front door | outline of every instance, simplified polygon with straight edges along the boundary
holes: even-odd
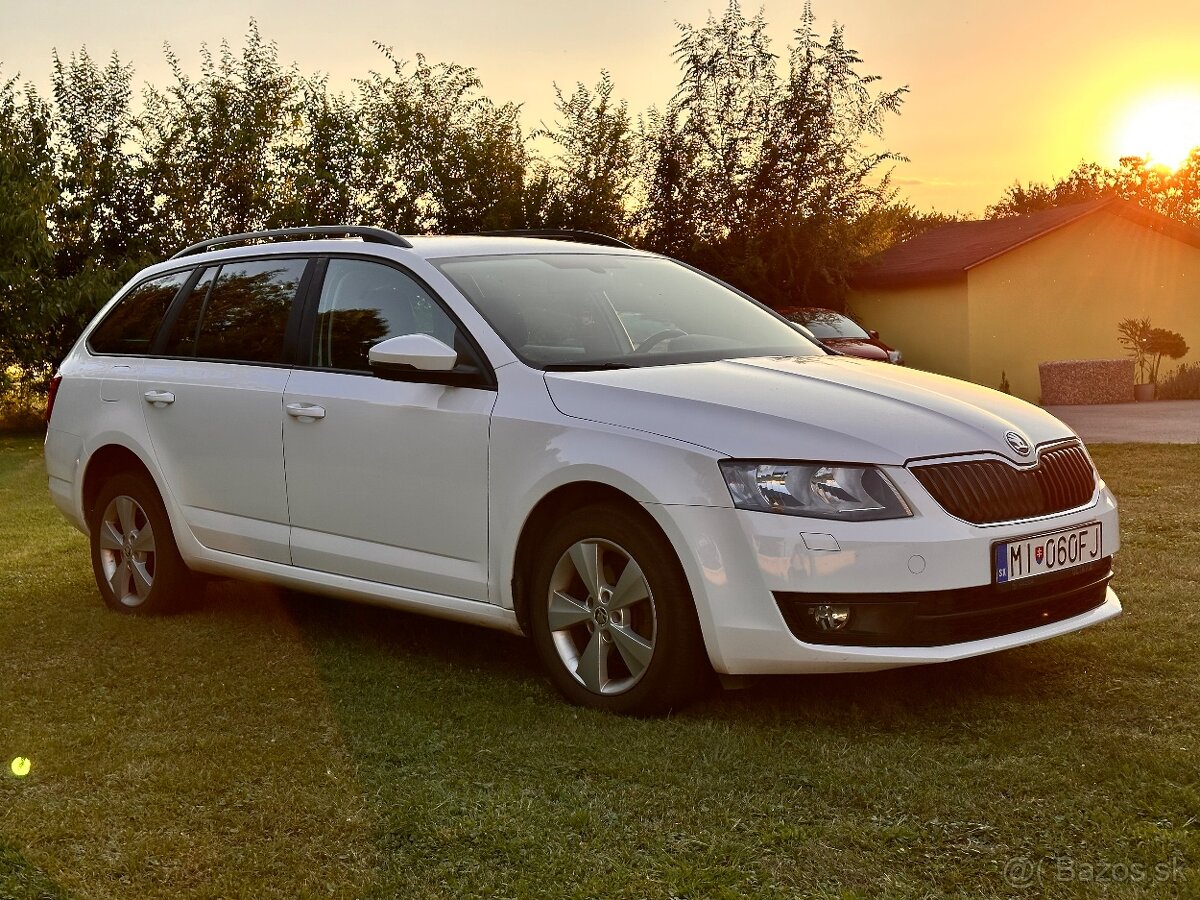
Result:
[[[381,379],[368,372],[367,349],[386,338],[417,332],[432,334],[451,346],[465,346],[454,322],[424,286],[399,268],[365,259],[329,259],[312,332],[311,366],[295,369],[283,397],[287,495],[290,508],[292,561],[296,566],[439,594],[481,601],[488,600],[487,559],[488,525],[488,443],[490,415],[496,396],[493,390]]]

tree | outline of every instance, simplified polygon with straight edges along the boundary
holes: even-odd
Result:
[[[99,67],[83,49],[65,62],[55,51],[52,80],[54,145],[60,192],[52,217],[58,250],[57,268],[64,277],[71,277],[90,264],[114,267],[132,258],[145,258],[150,250],[161,252],[153,233],[153,201],[138,152],[132,150],[136,136],[136,120],[130,108],[132,67],[122,64],[115,52],[104,69]]]
[[[51,109],[31,86],[19,91],[14,77],[0,84],[0,197],[4,200],[0,210],[0,383],[7,387],[9,367],[26,362],[30,346],[36,346],[42,327],[46,293],[54,281],[53,262],[54,249],[49,230],[49,213],[57,192],[51,143]]]
[[[1161,328],[1153,328],[1149,333],[1146,348],[1147,353],[1151,359],[1149,377],[1150,383],[1157,384],[1162,360],[1165,357],[1175,360],[1185,357],[1189,353],[1189,348],[1184,338],[1180,333]]]
[[[952,223],[966,221],[968,217],[961,213],[943,213],[920,210],[908,202],[893,202],[885,205],[879,204],[870,209],[861,219],[863,230],[863,249],[866,255],[873,255],[895,245],[912,239],[930,230]]]
[[[325,76],[306,79],[301,86],[302,94],[290,141],[281,147],[277,199],[268,217],[269,227],[280,227],[363,222],[369,220],[364,201],[367,191],[363,164],[370,150],[364,143],[361,109],[354,98],[330,94]]]
[[[1107,168],[1094,163],[1082,163],[1064,178],[1054,183],[1031,182],[1025,186],[1018,182],[1008,188],[1000,200],[986,211],[987,218],[1000,218],[1027,214],[1068,204],[1115,197],[1137,203],[1145,208],[1194,227],[1200,227],[1200,147],[1193,150],[1183,165],[1174,172],[1162,166],[1152,166],[1140,157],[1123,157],[1116,168]]]
[[[847,272],[870,250],[872,216],[894,198],[883,166],[903,158],[887,150],[867,151],[866,144],[881,140],[886,117],[898,113],[907,89],[878,90],[876,77],[858,73],[861,57],[846,44],[842,27],[835,25],[825,42],[817,35],[811,6],[807,5],[790,50],[786,78],[781,78],[761,12],[747,20],[737,0],[731,0],[721,20],[710,16],[703,27],[684,25],[674,54],[682,72],[679,89],[664,113],[651,112],[645,132],[647,205],[641,220],[646,244],[657,250],[679,253],[773,305],[839,304]]]
[[[175,82],[166,90],[147,88],[141,138],[158,214],[155,226],[166,246],[182,246],[211,235],[254,231],[266,227],[279,202],[281,168],[302,113],[303,84],[294,65],[285,69],[280,63],[276,46],[263,40],[253,19],[240,57],[223,41],[218,58],[205,45],[201,45],[201,78],[190,80],[170,46],[165,51]]]
[[[1137,318],[1124,319],[1118,325],[1118,342],[1135,361],[1137,378],[1140,383],[1157,384],[1162,358],[1180,359],[1188,354],[1189,348],[1184,338],[1180,333],[1153,326],[1149,317]]]
[[[531,138],[544,138],[555,146],[555,154],[530,172],[533,185],[541,178],[543,198],[531,216],[541,226],[582,229],[608,234],[624,234],[627,230],[630,211],[628,202],[634,183],[635,137],[626,102],[613,100],[614,85],[608,72],[603,70],[594,90],[580,83],[568,98],[555,84],[556,108],[561,120],[532,132]]]
[[[356,82],[362,95],[361,118],[368,153],[364,169],[369,186],[366,209],[376,223],[405,232],[424,231],[464,232],[519,227],[524,224],[524,182],[528,156],[519,120],[519,106],[510,103],[498,105],[479,92],[481,84],[473,69],[451,64],[430,65],[420,53],[410,74],[407,61],[397,58],[390,48],[376,44],[393,66],[389,75],[372,72],[369,78]]]

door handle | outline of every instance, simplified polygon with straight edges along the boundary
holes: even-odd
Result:
[[[156,408],[163,408],[175,401],[175,396],[172,392],[151,390],[144,393],[144,399]]]
[[[324,418],[326,414],[325,409],[318,405],[302,403],[293,403],[285,405],[286,413],[302,422],[309,422]]]

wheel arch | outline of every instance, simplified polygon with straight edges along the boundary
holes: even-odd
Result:
[[[132,472],[144,475],[162,493],[149,467],[140,455],[126,445],[115,443],[108,443],[99,447],[89,455],[83,473],[81,488],[81,502],[85,522],[90,522],[92,511],[101,489],[106,480],[124,472]]]
[[[643,518],[669,541],[668,537],[654,517],[630,494],[610,484],[598,481],[584,480],[559,485],[540,498],[527,514],[521,527],[513,556],[510,585],[514,611],[521,629],[525,634],[529,634],[529,614],[527,590],[530,570],[536,557],[539,535],[552,524],[571,510],[594,504],[605,503],[624,508]]]

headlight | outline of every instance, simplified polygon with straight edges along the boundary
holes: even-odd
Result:
[[[807,463],[793,464],[732,460],[721,460],[720,465],[736,508],[799,516],[856,521],[892,519],[912,516],[911,510],[886,475],[878,467],[832,463]]]

